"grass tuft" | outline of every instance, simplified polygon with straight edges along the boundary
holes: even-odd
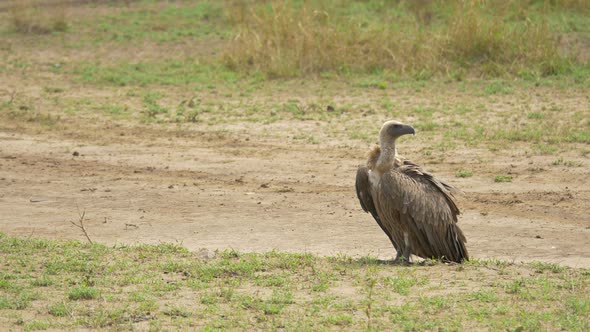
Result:
[[[500,183],[503,182],[512,182],[512,176],[506,175],[497,175],[496,177],[495,175],[494,182]]]
[[[91,300],[97,298],[99,293],[97,289],[92,287],[82,286],[71,289],[68,293],[68,298],[71,300]]]
[[[473,172],[468,170],[459,170],[455,175],[456,177],[465,178],[473,176]]]

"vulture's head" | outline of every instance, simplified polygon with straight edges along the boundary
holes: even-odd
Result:
[[[380,131],[380,135],[379,135],[381,143],[393,143],[399,137],[403,135],[410,134],[415,135],[415,129],[412,127],[395,120],[391,120],[384,123]]]

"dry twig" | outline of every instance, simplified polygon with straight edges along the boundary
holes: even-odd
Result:
[[[85,209],[81,214],[78,208],[79,218],[78,224],[72,221],[70,221],[70,223],[77,227],[81,229],[83,233],[91,245],[93,242],[90,238],[84,225]]]

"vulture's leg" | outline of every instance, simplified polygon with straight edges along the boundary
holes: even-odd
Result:
[[[398,252],[395,261],[394,259],[394,264],[411,264],[410,260],[411,252],[411,243],[409,240],[407,233],[404,232],[404,243]]]
[[[405,257],[398,252],[398,254],[394,261],[391,263],[394,265],[408,265],[412,264],[409,259]]]
[[[410,265],[411,263],[409,260],[409,258],[405,258],[402,254],[401,249],[399,252],[398,250],[396,257],[393,261],[392,264],[395,265]]]

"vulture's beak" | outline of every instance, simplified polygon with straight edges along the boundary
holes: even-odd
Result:
[[[414,128],[413,127],[408,125],[404,125],[402,128],[402,135],[405,134],[411,134],[415,136],[416,132]]]

